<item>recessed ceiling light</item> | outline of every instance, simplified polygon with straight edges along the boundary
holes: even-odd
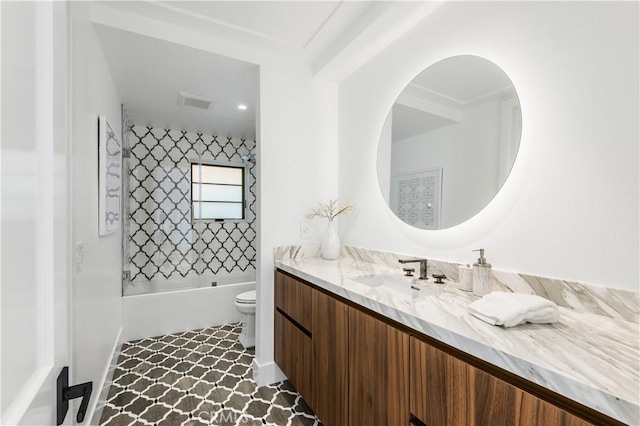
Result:
[[[239,104],[238,107],[239,110],[245,110],[247,109],[247,105],[241,104]]]

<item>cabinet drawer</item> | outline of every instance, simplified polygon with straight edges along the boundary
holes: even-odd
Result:
[[[312,322],[311,317],[312,307],[312,295],[313,291],[311,287],[293,278],[276,270],[275,275],[274,294],[275,306],[295,321],[307,331],[312,332]]]
[[[286,318],[279,311],[275,311],[275,327],[274,356],[276,363],[305,401],[309,403],[313,400],[312,354],[312,343],[311,338],[302,331],[294,324]]]

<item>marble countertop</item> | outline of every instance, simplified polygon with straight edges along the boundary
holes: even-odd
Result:
[[[478,298],[467,292],[460,291],[445,281],[445,285],[434,284],[432,279],[426,283],[416,280],[412,283],[420,287],[421,291],[400,291],[382,286],[373,287],[360,283],[357,279],[373,275],[392,275],[401,277],[401,272],[395,269],[346,257],[335,260],[313,258],[275,260],[276,267],[355,303],[379,313],[424,334],[504,369],[630,425],[640,424],[639,379],[640,328],[638,324],[593,314],[580,313],[560,307],[560,321],[553,324],[525,324],[511,328],[491,326],[467,313],[467,305]],[[404,278],[410,285],[412,278]]]

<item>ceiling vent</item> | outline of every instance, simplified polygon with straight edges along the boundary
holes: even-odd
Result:
[[[186,106],[198,108],[203,109],[210,109],[214,102],[214,100],[210,98],[202,96],[190,94],[185,92],[180,91],[178,97],[178,105],[182,106]]]

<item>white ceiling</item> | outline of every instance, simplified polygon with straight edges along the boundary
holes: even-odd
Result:
[[[325,48],[331,43],[371,6],[372,1],[240,1],[236,2],[204,1],[174,1],[170,2],[159,2],[159,6],[169,7],[176,11],[206,20],[214,24],[234,29],[295,49],[306,50],[313,54]]]
[[[306,62],[313,73],[327,79],[339,81],[349,75],[438,8],[444,1],[393,1],[375,0],[309,1],[305,0],[289,1],[107,1],[97,1],[93,22],[101,22],[102,10],[112,17],[114,10],[126,19],[126,15],[135,14],[146,18],[195,31],[295,57]]]
[[[258,67],[252,64],[195,49],[100,25],[94,25],[121,100],[136,124],[241,138],[254,139],[256,131],[256,102],[258,91]],[[178,105],[178,95],[180,91],[214,99],[211,109],[206,110]],[[238,110],[238,104],[246,104],[247,110]]]
[[[440,6],[442,1],[344,1],[101,1],[94,10],[94,23],[120,97],[137,124],[188,130],[225,136],[255,138],[256,101],[258,93],[258,68],[249,64],[184,46],[162,41],[114,28],[114,21],[101,22],[102,11],[115,11],[121,14],[135,14],[164,23],[183,27],[294,57],[306,62],[314,75],[338,81],[354,71]],[[177,106],[178,91],[214,98],[215,105],[207,111]],[[248,110],[237,111],[237,103],[248,104]]]

